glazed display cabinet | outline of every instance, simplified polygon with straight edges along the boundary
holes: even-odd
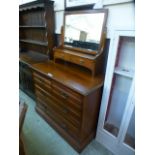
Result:
[[[109,54],[105,80],[101,106],[97,134],[96,139],[114,153],[118,155],[134,155],[135,151],[135,113],[134,90],[134,85],[135,51],[134,53],[135,46],[135,42],[134,31],[130,30],[131,31],[121,31],[117,30],[119,31],[115,31],[114,36],[112,40]]]

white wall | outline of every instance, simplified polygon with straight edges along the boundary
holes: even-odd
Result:
[[[113,30],[116,29],[126,29],[124,28],[131,29],[135,29],[135,24],[134,15],[135,17],[134,10],[134,5],[131,1],[130,3],[126,3],[117,5],[113,5],[105,6],[105,8],[109,9],[109,11],[107,23],[107,34],[108,38],[111,38]]]
[[[107,38],[111,38],[113,30],[116,29],[121,29],[126,28],[131,29],[135,29],[135,23],[134,16],[135,18],[134,6],[134,2],[133,4],[132,0],[99,0],[98,5],[97,7],[100,8],[103,6],[109,10],[107,24]],[[63,25],[64,5],[65,0],[54,0],[55,2],[54,6],[55,14],[55,33],[56,33],[60,34],[61,30],[61,26]],[[35,1],[33,0],[19,0],[20,4],[27,3],[25,2]]]
[[[134,3],[132,2],[125,3],[121,3],[123,0],[115,0],[113,3],[115,3],[115,5],[111,4],[109,5],[106,5],[103,7],[109,10],[107,24],[107,38],[111,38],[113,30],[116,29],[124,29],[126,28],[131,29],[135,29],[135,23],[134,19],[135,15],[134,8]],[[60,33],[61,26],[63,25],[63,13],[65,12],[60,9],[62,11],[60,11],[56,9],[56,28],[55,32],[58,33]],[[106,0],[102,0],[103,2],[99,4],[98,8],[102,8],[103,4],[104,6],[104,1],[108,4]],[[125,0],[123,1],[132,1],[130,0]],[[117,5],[116,3],[117,1],[119,2]],[[112,0],[111,2],[112,3]]]

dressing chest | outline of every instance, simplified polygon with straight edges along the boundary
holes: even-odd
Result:
[[[36,105],[36,111],[57,131],[70,143],[78,152],[81,152],[88,143],[95,137],[99,111],[101,100],[102,88],[104,80],[104,76],[102,72],[103,66],[103,59],[104,51],[103,53],[105,38],[105,26],[107,15],[107,10],[88,10],[90,11],[85,11],[65,13],[65,19],[64,25],[62,28],[62,34],[61,43],[59,47],[54,48],[53,59],[44,63],[34,64],[33,67],[34,71],[33,74],[33,78],[35,83]],[[98,18],[98,26],[94,27],[94,20]],[[82,23],[81,18],[83,20],[85,27],[79,25],[78,23]],[[97,33],[96,38],[94,35],[95,28],[97,29],[95,33]],[[76,37],[75,34],[79,34]],[[90,25],[92,26],[90,29]]]
[[[103,69],[103,61],[105,37],[105,27],[107,16],[107,10],[89,10],[85,11],[80,11],[65,13],[64,22],[64,26],[62,27],[61,40],[60,46],[53,48],[49,45],[46,47],[49,47],[46,54],[51,58],[42,62],[40,60],[36,63],[31,63],[32,73],[34,83],[36,104],[36,110],[40,116],[41,116],[71,145],[80,153],[88,143],[95,137],[99,111],[101,100],[102,88],[104,80]],[[38,52],[40,50],[44,52],[43,48],[38,48]],[[21,42],[30,44],[22,39]],[[38,46],[43,46],[46,44],[42,44]],[[31,41],[32,44],[37,42]],[[48,41],[52,40],[48,37]],[[94,22],[96,19],[96,23]]]
[[[73,70],[66,66],[62,66],[58,64],[54,64],[53,62],[48,62],[46,63],[42,63],[33,65],[34,70],[33,75],[35,83],[35,87],[36,99],[37,103],[36,108],[37,112],[71,144],[76,150],[80,152],[90,141],[95,135],[96,130],[96,126],[100,104],[101,98],[101,90],[103,83],[103,78],[101,75],[94,78],[92,78],[86,74],[83,74],[82,71]]]

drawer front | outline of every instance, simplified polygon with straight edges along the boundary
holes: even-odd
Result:
[[[49,91],[42,89],[39,85],[35,84],[35,92],[39,91],[40,92],[46,96],[58,102],[59,104],[57,105],[64,107],[68,107],[73,114],[79,118],[81,118],[82,112],[82,107],[78,105],[79,104],[73,102],[72,100],[72,102],[68,102],[68,100],[64,100],[64,98],[62,98],[58,95],[56,93],[52,93],[56,90],[51,89],[51,91]],[[36,94],[37,96],[37,93]]]
[[[34,78],[34,81],[36,85],[37,85],[46,91],[51,92],[51,85],[47,84],[48,83],[44,83],[41,81],[37,79],[39,78]]]
[[[39,85],[35,83],[35,93],[37,97],[37,91],[40,91],[47,96],[51,96],[51,91],[49,91],[43,88]]]
[[[56,51],[54,55],[54,59],[60,59],[70,62],[74,63],[78,65],[83,66],[92,70],[94,67],[94,61],[88,59],[78,56],[67,53],[62,52],[58,51]]]
[[[78,104],[76,100],[71,99],[70,100],[66,94],[65,93],[65,98],[63,93],[61,96],[60,94],[56,89],[52,89],[52,95],[58,102],[63,103],[63,106],[67,106],[68,107],[73,111],[79,116],[81,116],[82,110],[82,106]]]
[[[33,74],[34,80],[43,85],[45,84],[49,86],[51,86],[51,80],[49,80],[46,78],[45,78],[37,73],[34,72]]]
[[[52,108],[56,112],[60,115],[61,115],[76,127],[79,128],[81,127],[81,116],[77,115],[78,114],[71,110],[69,107],[63,105],[63,103],[57,101],[55,97],[55,100],[52,96],[50,97],[41,92],[37,90],[36,93],[37,99],[38,101],[42,101],[43,102],[44,100],[45,104],[46,104]]]
[[[70,60],[70,55],[67,54],[63,52],[57,52],[59,51],[55,52],[54,57],[55,59],[59,59],[58,58],[63,60],[67,60],[65,61]]]
[[[71,124],[66,121],[62,116],[57,114],[54,110],[49,107],[43,102],[38,101],[37,104],[37,106],[41,109],[50,117],[51,117],[53,121],[54,121],[62,128],[71,135],[75,138],[78,138],[79,136],[80,130],[79,130],[76,128]]]
[[[63,85],[55,81],[52,81],[52,90],[55,90],[59,96],[65,100],[69,100],[67,101],[73,100],[77,103],[79,107],[81,107],[83,99],[83,96],[70,89]]]
[[[70,57],[70,62],[83,66],[87,68],[88,68],[92,69],[94,65],[93,61],[83,58],[73,55]]]

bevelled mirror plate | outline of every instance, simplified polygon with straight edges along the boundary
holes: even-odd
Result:
[[[64,46],[68,47],[79,48],[84,49],[91,52],[92,51],[96,51],[96,53],[99,49],[99,48],[101,41],[101,37],[105,23],[106,18],[105,13],[107,13],[102,10],[102,11],[97,10],[99,11],[94,10],[96,11],[89,11],[91,12],[85,11],[87,12],[82,11],[77,13],[70,13],[65,15],[64,37]]]

